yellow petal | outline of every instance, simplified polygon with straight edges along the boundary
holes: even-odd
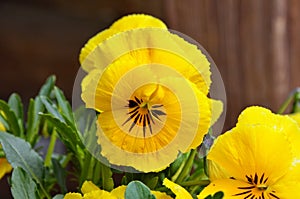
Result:
[[[79,193],[67,193],[64,197],[64,199],[83,199],[82,195]]]
[[[198,196],[198,199],[203,199],[210,195],[212,196],[216,193],[220,191],[222,191],[224,195],[223,199],[245,199],[250,193],[251,195],[251,190],[249,193],[249,190],[245,189],[240,189],[243,187],[247,187],[252,186],[247,183],[242,181],[230,179],[222,179],[220,180],[216,180],[211,182],[208,186],[204,188]],[[265,194],[265,198],[270,198],[266,196]],[[243,194],[240,193],[246,192]],[[242,195],[236,195],[239,194],[240,194]]]
[[[117,199],[124,199],[125,195],[126,187],[127,186],[123,185],[121,186],[120,186],[116,188],[111,191],[111,195],[115,196]]]
[[[288,115],[290,117],[296,121],[299,126],[300,126],[300,113],[296,113]]]
[[[10,173],[12,169],[12,168],[11,166],[5,158],[0,158],[0,180],[6,173]]]
[[[85,181],[82,186],[81,189],[82,193],[85,194],[93,191],[100,190],[95,184],[92,183],[94,182],[89,181]]]
[[[163,192],[155,191],[151,191],[151,192],[156,198],[157,199],[172,199],[172,197]]]
[[[95,190],[97,191],[92,191],[85,194],[84,193],[83,199],[118,199],[115,196],[111,195],[112,194],[108,192],[103,190]]]
[[[0,122],[0,131],[5,131],[6,130],[3,124]]]
[[[278,133],[276,129],[269,126],[258,125],[246,126],[247,125],[237,127],[226,133],[218,137],[211,149],[207,157],[207,159],[211,160],[221,168],[221,170],[211,170],[209,173],[214,179],[220,176],[219,172],[223,170],[227,172],[221,175],[230,175],[236,179],[247,181],[246,176],[250,177],[255,175],[268,177],[268,181],[271,185],[274,183],[288,172],[293,159],[291,149],[290,143],[284,134]],[[284,155],[279,156],[275,151],[280,151],[279,153]]]
[[[224,106],[222,102],[223,101],[218,100],[210,99],[211,109],[212,114],[211,119],[211,126],[216,123],[223,111],[223,106]]]
[[[166,178],[165,178],[163,182],[163,185],[170,189],[176,196],[176,198],[174,199],[192,199],[192,197],[184,188],[177,184],[171,181]]]
[[[174,78],[166,79],[162,78],[159,82],[172,88],[170,90],[165,86],[160,86],[162,90],[158,92],[156,90],[157,85],[153,84],[147,84],[137,89],[133,95],[145,101],[149,100],[149,106],[157,104],[162,104],[161,111],[165,113],[158,119],[153,116],[154,123],[149,120],[149,126],[143,126],[141,122],[134,122],[129,120],[128,109],[128,99],[134,99],[128,91],[135,89],[121,88],[129,83],[120,83],[121,89],[117,96],[112,96],[113,98],[108,100],[113,111],[105,111],[101,113],[98,119],[98,142],[101,146],[103,156],[107,157],[111,164],[132,166],[138,170],[145,171],[151,171],[167,167],[170,163],[176,159],[179,151],[186,151],[193,145],[200,144],[210,124],[210,107],[204,103],[208,103],[208,99],[201,92],[195,93],[189,82],[181,78]],[[146,70],[141,67],[141,71],[133,70],[139,74]],[[133,81],[139,81],[139,78],[130,79]],[[158,97],[153,97],[153,93],[157,93]],[[171,90],[176,90],[176,96]],[[199,110],[199,103],[203,104]],[[160,72],[164,69],[160,67]]]
[[[283,115],[285,116],[272,113],[271,111],[265,108],[261,107],[253,106],[255,107],[250,107],[244,110],[239,117],[238,121],[237,126],[248,125],[265,125],[270,127],[271,128],[276,129],[276,132],[279,133],[284,134],[290,143],[291,149],[293,156],[293,165],[295,166],[299,164],[300,162],[300,126],[298,126],[289,116]]]
[[[106,29],[99,33],[94,36],[90,39],[88,41],[83,48],[82,48],[79,56],[79,60],[81,64],[82,64],[85,59],[97,46],[98,45],[106,39],[115,34],[115,32],[114,30]],[[84,67],[83,69],[88,72],[91,70],[89,67]],[[91,64],[87,63],[86,62],[85,66],[89,66]]]
[[[160,28],[167,29],[166,25],[163,22],[156,18],[149,15],[139,14],[134,14],[132,15],[126,16],[114,22],[110,28],[103,31],[97,34],[96,36],[92,37],[82,49],[80,54],[80,58],[79,58],[81,65],[85,59],[97,46],[98,45],[108,38],[120,32],[138,28],[148,28],[146,27]],[[90,64],[87,63],[83,66],[87,66],[87,67],[83,67],[88,73],[91,69],[92,68],[88,67]]]
[[[204,54],[196,46],[189,43],[178,36],[169,32],[168,30],[153,28],[150,29],[135,29],[129,32],[123,32],[110,38],[99,44],[95,50],[91,52],[82,65],[84,69],[88,67],[90,72],[94,67],[102,71],[111,64],[119,65],[118,69],[127,71],[134,67],[135,67],[145,64],[159,64],[171,67],[197,85],[198,89],[202,91],[207,96],[211,82],[210,75],[211,75],[210,68],[210,64]],[[119,71],[117,74],[121,74]]]
[[[141,14],[133,14],[131,15],[125,16],[113,23],[110,28],[111,29],[117,30],[119,32],[139,28],[148,28],[146,27],[160,28],[167,29],[166,25],[160,20],[159,19],[149,15]]]

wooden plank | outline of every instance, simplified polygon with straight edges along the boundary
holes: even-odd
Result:
[[[278,109],[280,105],[284,100],[289,93],[290,83],[290,78],[289,67],[290,69],[289,60],[289,48],[288,44],[287,21],[287,1],[278,0],[274,0],[273,8],[271,37],[272,39],[271,47],[272,51],[272,58],[273,74],[272,72],[273,82],[274,92],[273,96],[274,102],[274,106]]]
[[[300,56],[299,58],[300,52],[300,25],[299,20],[300,22],[300,1],[296,0],[289,0],[289,5],[288,9],[289,17],[288,15],[289,21],[288,19],[289,37],[289,43],[290,47],[289,51],[290,57],[290,81],[291,79],[290,85],[290,89],[292,89],[296,87],[300,87]]]

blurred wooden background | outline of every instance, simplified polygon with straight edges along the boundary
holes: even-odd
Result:
[[[79,67],[78,56],[80,49],[91,36],[110,25],[113,21],[126,14],[133,13],[148,13],[160,18],[165,21],[170,28],[186,34],[198,41],[211,55],[219,69],[224,80],[227,93],[227,113],[225,130],[233,126],[241,110],[250,105],[262,105],[276,111],[287,95],[293,88],[300,85],[300,1],[294,0],[251,0],[247,1],[237,0],[153,0],[149,1],[135,0],[94,1],[90,0],[83,1],[79,0],[46,0],[42,1],[34,0],[23,1],[19,0],[2,0],[0,4],[0,57],[1,61],[0,92],[0,98],[5,99],[13,92],[18,92],[26,102],[37,94],[39,88],[48,76],[54,73],[57,77],[57,83],[65,92],[70,100],[74,78]]]

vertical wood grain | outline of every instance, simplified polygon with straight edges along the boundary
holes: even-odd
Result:
[[[176,29],[189,35],[202,44],[208,51],[216,63],[222,75],[226,88],[228,99],[228,110],[227,114],[226,127],[230,127],[234,125],[238,115],[246,106],[255,105],[261,105],[276,111],[287,95],[295,86],[299,86],[300,76],[300,2],[296,0],[267,0],[263,1],[259,0],[244,1],[240,0],[226,0],[222,1],[210,0],[191,0],[187,1],[173,0],[166,0],[163,5],[163,16],[165,20],[170,22],[170,27]]]
[[[291,86],[292,88],[296,87],[300,87],[300,11],[300,1],[296,0],[291,0],[289,1],[288,10],[288,15],[289,13],[288,20],[289,40],[290,50],[289,55],[290,53],[290,72]]]
[[[274,102],[274,106],[279,108],[280,105],[284,100],[286,96],[289,92],[290,83],[291,79],[290,74],[289,51],[288,41],[287,20],[287,1],[278,0],[274,0],[272,17],[273,21],[272,22],[272,26],[271,37],[272,41],[271,45],[272,59],[273,72],[272,73],[273,81]]]

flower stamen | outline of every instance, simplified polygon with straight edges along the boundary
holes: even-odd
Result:
[[[133,120],[132,123],[129,128],[130,133],[135,126],[139,126],[143,127],[143,134],[145,138],[146,136],[146,128],[148,127],[151,135],[152,133],[153,135],[152,126],[152,125],[156,125],[155,124],[154,118],[160,121],[161,121],[160,116],[166,115],[166,113],[159,109],[163,107],[163,105],[161,104],[157,104],[150,107],[149,108],[149,103],[143,101],[143,99],[140,99],[135,96],[134,99],[132,99],[128,100],[128,105],[124,106],[129,108],[128,109],[128,113],[127,113],[129,116],[126,120],[122,125],[123,126],[130,121]]]
[[[240,196],[245,195],[245,199],[249,198],[258,199],[264,199],[265,197],[265,192],[268,188],[268,185],[266,185],[267,180],[268,182],[268,177],[265,178],[265,176],[263,173],[260,177],[260,179],[256,172],[254,176],[250,175],[249,176],[247,175],[245,176],[250,186],[242,187],[237,187],[238,189],[243,190],[242,192],[232,195],[235,196]],[[274,190],[273,193],[267,193],[269,196],[274,198],[279,199],[279,197],[275,195],[275,194]]]

